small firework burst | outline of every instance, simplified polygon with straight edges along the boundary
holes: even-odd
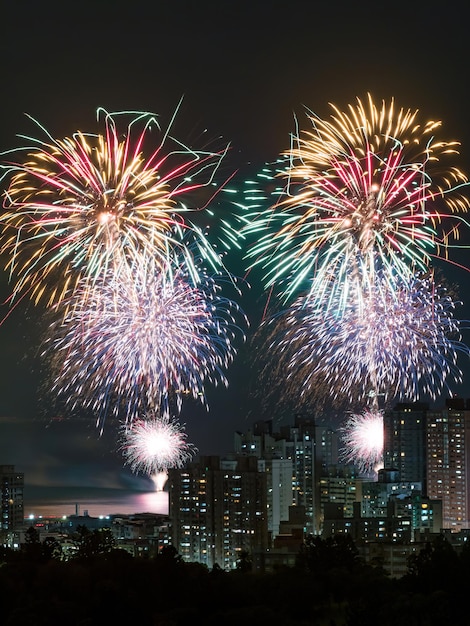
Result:
[[[122,432],[122,449],[126,464],[130,466],[133,472],[142,472],[150,476],[163,472],[171,468],[180,468],[197,453],[197,448],[187,441],[187,435],[183,426],[172,418],[165,416],[156,417],[152,412],[143,419],[135,420],[132,424],[124,426]]]
[[[361,472],[366,473],[376,471],[382,467],[383,459],[383,445],[384,441],[383,422],[383,413],[380,411],[365,409],[359,414],[350,414],[341,429],[341,434],[344,445],[342,456],[343,460],[348,463],[353,463]]]

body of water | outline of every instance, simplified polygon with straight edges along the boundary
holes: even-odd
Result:
[[[168,515],[168,493],[164,491],[139,492],[121,489],[88,488],[82,487],[51,487],[25,486],[24,493],[24,517],[54,516],[87,515],[95,517],[120,514],[127,515],[138,513],[151,513]]]

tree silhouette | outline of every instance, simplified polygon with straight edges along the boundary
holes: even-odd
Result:
[[[78,525],[77,530],[78,552],[77,550],[76,558],[81,559],[87,559],[110,553],[116,549],[116,541],[110,528],[95,529],[91,532],[85,525]]]
[[[249,552],[245,550],[241,550],[238,558],[236,562],[236,570],[244,573],[251,572],[253,566],[251,558]]]
[[[307,536],[298,556],[297,565],[311,573],[320,572],[325,572],[337,568],[347,569],[350,573],[358,566],[362,564],[356,545],[350,535],[346,534],[339,534],[331,537],[323,538],[311,535]]]

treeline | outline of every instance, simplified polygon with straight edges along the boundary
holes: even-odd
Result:
[[[266,624],[277,626],[305,625],[326,626],[429,626],[448,624],[466,626],[470,624],[467,591],[470,574],[470,548],[466,546],[458,554],[442,536],[410,559],[408,574],[400,579],[390,579],[379,565],[368,565],[359,556],[353,541],[348,536],[338,536],[328,539],[309,537],[298,556],[296,567],[282,568],[270,574],[253,573],[249,554],[241,554],[236,571],[228,573],[215,566],[211,571],[201,564],[184,562],[173,547],[166,547],[154,558],[133,557],[117,547],[109,530],[91,531],[81,528],[77,535],[77,550],[71,559],[63,561],[60,545],[50,537],[41,542],[33,528],[28,531],[26,543],[20,551],[0,547],[0,623],[4,626],[47,626],[60,623],[70,626],[179,626],[191,624],[213,626],[244,626]]]

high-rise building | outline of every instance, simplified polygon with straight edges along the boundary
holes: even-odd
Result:
[[[318,476],[322,460],[318,460],[316,454],[316,438],[318,429],[313,419],[298,413],[294,420],[294,425],[287,425],[281,426],[279,432],[273,433],[272,428],[272,421],[255,423],[253,428],[244,433],[236,432],[235,437],[235,450],[237,454],[253,455],[262,460],[282,459],[290,461],[292,471],[290,481],[291,494],[290,503],[299,506],[304,506],[306,514],[306,532],[314,534],[319,533],[321,513]],[[279,482],[271,481],[272,492],[268,493],[268,503],[269,507],[273,506],[275,499],[287,501],[286,491],[287,465],[283,465],[283,480]],[[331,438],[324,434],[322,438],[322,445],[321,449],[323,462],[329,460],[335,447],[331,442]],[[284,508],[279,521],[287,520],[288,509]],[[275,533],[275,523],[273,523],[273,533]],[[282,493],[274,493],[280,489]]]
[[[417,534],[426,530],[430,532],[439,532],[442,526],[442,504],[440,500],[434,500],[423,495],[421,483],[417,482],[410,482],[406,483],[399,480],[399,473],[393,470],[381,469],[378,474],[378,481],[370,482],[365,480],[362,484],[361,516],[365,518],[379,517],[410,518],[412,537],[413,539]]]
[[[16,471],[14,465],[0,465],[0,479],[1,501],[1,530],[14,530],[22,526],[24,519],[23,498],[24,474]]]
[[[258,460],[254,457],[242,457],[238,456],[233,459],[222,459],[216,456],[202,457],[184,469],[173,469],[169,471],[169,513],[171,528],[171,542],[185,560],[203,563],[212,568],[216,564],[225,569],[233,569],[241,553],[245,551],[251,554],[258,550],[263,550],[268,546],[266,473],[258,470]]]
[[[267,494],[267,517],[268,531],[272,540],[279,534],[281,523],[289,519],[289,508],[292,504],[293,499],[292,478],[293,474],[292,459],[271,459],[258,459],[258,468],[266,474]]]
[[[446,408],[440,411],[429,411],[427,418],[427,481],[429,497],[442,500],[443,528],[455,531],[470,527],[470,402],[465,403],[463,399],[453,399],[446,402]]]
[[[273,432],[273,420],[256,422],[246,433],[235,432],[235,450],[236,454],[253,455],[264,461],[275,460],[290,461],[292,470],[291,481],[291,504],[305,508],[305,516],[306,522],[304,530],[307,534],[319,534],[321,530],[321,521],[323,517],[323,502],[320,497],[321,477],[338,476],[341,480],[347,470],[344,464],[339,462],[339,433],[327,425],[317,423],[309,415],[295,414],[293,425],[281,425],[278,432]],[[286,503],[289,499],[287,495],[287,472],[288,465],[284,463],[282,467],[283,477],[278,483],[274,479],[268,487],[268,511],[273,507],[273,515],[268,518],[269,527],[275,537],[277,525],[275,512],[276,500]],[[284,505],[279,518],[281,522],[287,520],[287,509]],[[268,462],[264,467],[270,472],[270,466]]]
[[[430,499],[442,501],[442,528],[457,531],[470,527],[470,401],[457,398],[446,400],[446,408],[429,410],[426,404],[399,404],[391,411],[384,412],[384,457],[385,467],[396,469],[402,482],[422,482],[422,494]]]
[[[285,441],[285,456],[293,461],[293,474],[294,504],[305,507],[306,519],[306,534],[315,534],[319,532],[320,524],[320,504],[317,460],[316,462],[315,427],[314,420],[300,415],[295,415],[294,427],[287,427],[281,428],[281,434]]]
[[[322,473],[329,473],[333,467],[337,466],[339,470],[344,467],[344,463],[340,463],[339,458],[340,439],[337,431],[326,425],[317,424],[315,428],[315,442],[316,464]]]
[[[398,470],[401,482],[421,482],[423,490],[423,494],[427,494],[426,477],[426,417],[429,405],[422,403],[402,403],[396,405],[393,410],[384,411],[384,467]]]
[[[400,480],[400,475],[398,471],[385,468],[378,470],[378,481],[363,481],[362,486],[361,511],[362,517],[386,517],[389,506],[389,501],[396,498],[401,499],[411,498],[418,494],[422,495],[422,484],[419,482],[405,482]]]
[[[279,533],[279,524],[288,519],[289,507],[293,502],[293,467],[291,459],[286,458],[285,441],[278,435],[273,435],[272,420],[254,422],[253,427],[244,432],[235,431],[234,440],[234,450],[236,455],[253,456],[258,459],[258,468],[266,473],[267,491],[267,518],[268,530],[271,540]]]
[[[347,468],[340,472],[333,466],[333,471],[329,474],[324,472],[319,479],[320,493],[320,503],[322,526],[325,518],[325,510],[332,507],[330,505],[341,508],[344,517],[352,517],[355,503],[361,501],[362,484],[355,474],[353,469],[348,470]]]
[[[244,433],[236,431],[234,437],[234,452],[238,455],[244,455],[255,456],[260,459],[282,458],[284,449],[283,442],[272,430],[273,424],[271,419],[266,421],[259,421],[254,423],[253,427]]]

